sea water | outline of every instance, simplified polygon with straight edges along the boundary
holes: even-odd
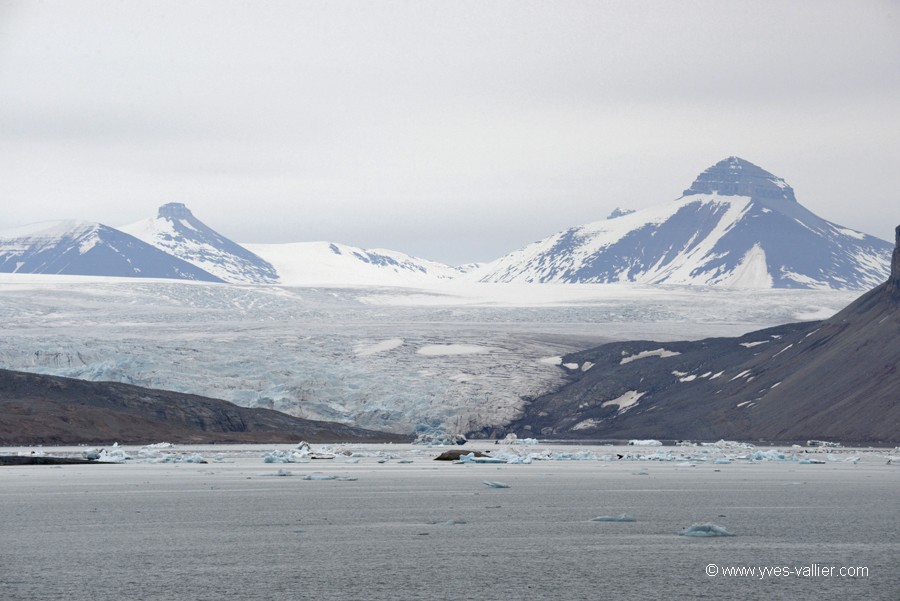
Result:
[[[693,461],[656,459],[658,449],[584,447],[581,461],[543,459],[511,465],[434,462],[441,449],[373,445],[348,447],[331,459],[281,465],[265,464],[262,457],[274,447],[223,446],[166,450],[205,457],[210,463],[144,462],[135,449],[118,448],[134,458],[122,464],[0,467],[0,599],[11,601],[235,600],[555,599],[896,599],[900,586],[900,502],[900,466],[886,461],[897,451],[871,450],[830,456],[822,465],[789,460],[764,461],[735,457],[731,464],[718,464],[698,454]],[[692,537],[679,535],[696,523],[720,526],[734,537]],[[634,522],[592,522],[594,516],[624,514]],[[549,456],[569,454],[578,448],[539,446]],[[484,481],[503,481],[509,488],[490,488]]]

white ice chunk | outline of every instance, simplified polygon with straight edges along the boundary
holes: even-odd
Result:
[[[590,522],[591,521],[600,522],[634,522],[638,521],[634,517],[624,513],[616,515],[602,515],[591,518]]]
[[[507,484],[502,482],[496,481],[484,481],[483,483],[487,486],[491,488],[509,488],[511,487]]]
[[[681,532],[681,536],[698,537],[721,537],[736,536],[723,527],[712,523],[695,523]]]
[[[459,460],[464,463],[474,463],[497,464],[503,464],[508,463],[507,459],[500,457],[492,457],[476,456],[474,452],[470,452],[469,454],[459,456]]]
[[[662,442],[658,440],[652,439],[640,440],[642,439],[632,439],[628,441],[628,445],[633,446],[662,446]]]
[[[784,453],[775,449],[769,449],[771,450],[761,451],[757,450],[750,454],[750,459],[758,461],[783,461],[787,459]]]

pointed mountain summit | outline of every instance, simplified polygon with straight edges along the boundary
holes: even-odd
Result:
[[[84,221],[65,220],[41,223],[0,231],[0,272],[19,273],[186,279],[219,282],[219,278],[191,264],[170,255],[132,236],[102,224]]]
[[[628,213],[617,209],[608,219],[562,231],[491,262],[469,276],[483,282],[591,283],[634,282],[648,284],[710,285],[749,288],[822,288],[864,290],[876,285],[888,276],[892,246],[886,241],[825,221],[797,202],[792,188],[782,179],[743,159],[731,156],[702,172],[678,200]]]
[[[278,282],[278,275],[271,264],[250,251],[215,231],[196,218],[183,203],[168,203],[160,206],[157,217],[130,224],[119,229],[159,249],[196,266],[227,282],[246,284],[269,284]]]
[[[780,178],[741,158],[732,156],[719,162],[702,172],[688,189],[683,192],[683,196],[718,194],[724,196],[745,196],[754,199],[770,199],[796,202],[793,189]]]

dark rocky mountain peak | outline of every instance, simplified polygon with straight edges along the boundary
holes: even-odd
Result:
[[[893,252],[891,266],[891,273],[886,286],[888,293],[896,303],[900,303],[900,226],[897,226],[895,235],[896,237],[895,247]]]
[[[781,199],[796,202],[794,191],[784,180],[745,160],[735,156],[731,156],[708,168],[699,175],[688,189],[683,192],[684,196],[715,193],[726,196],[746,196],[756,199]]]
[[[171,202],[160,206],[158,212],[158,218],[163,219],[190,219],[194,218],[192,212],[182,203]]]

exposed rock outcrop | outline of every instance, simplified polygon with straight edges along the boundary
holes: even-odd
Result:
[[[570,382],[559,391],[537,398],[527,406],[523,417],[508,428],[517,434],[564,438],[740,439],[745,440],[792,441],[813,439],[863,443],[897,443],[900,439],[900,227],[896,247],[893,253],[891,278],[827,320],[783,325],[733,338],[667,343],[644,341],[609,344],[563,357],[562,365],[579,366],[568,370]]]
[[[379,442],[409,442],[409,437],[356,428],[340,424],[302,419],[268,409],[248,409],[220,400],[111,382],[94,382],[4,370],[0,370],[0,445],[41,444],[75,444],[114,441],[127,444],[142,444],[166,441],[186,443],[289,442],[304,440],[317,443],[362,441]]]
[[[699,175],[688,189],[683,192],[685,196],[716,193],[728,196],[747,196],[757,199],[783,199],[789,201],[796,202],[794,191],[784,180],[749,162],[738,157],[732,156],[719,162],[705,170]]]

